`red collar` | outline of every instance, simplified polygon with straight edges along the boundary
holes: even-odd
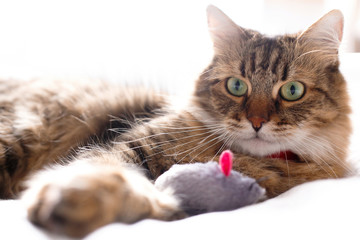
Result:
[[[269,158],[275,158],[285,160],[293,160],[298,161],[299,159],[298,155],[297,155],[291,151],[284,151],[276,153],[266,156]]]

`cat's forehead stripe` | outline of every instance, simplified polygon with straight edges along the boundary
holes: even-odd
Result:
[[[271,56],[274,54],[274,50],[279,48],[279,47],[276,41],[272,39],[268,39],[268,41],[264,43],[262,47],[263,57],[261,63],[260,61],[260,66],[263,70],[267,70],[270,64],[269,64]]]
[[[255,72],[256,64],[256,52],[252,52],[250,58],[250,65],[251,67],[250,72],[253,73]]]
[[[278,51],[278,54],[276,60],[274,62],[271,70],[273,74],[276,74],[277,68],[282,57],[282,51]]]
[[[253,75],[259,68],[265,71],[271,71],[271,73],[278,76],[279,80],[284,81],[288,78],[288,62],[284,58],[284,52],[286,48],[282,45],[285,43],[280,40],[282,39],[274,38],[260,38],[254,43],[250,45],[246,53],[244,54],[240,64],[240,71],[242,76],[251,79]],[[288,38],[287,40],[285,42],[288,42]],[[248,64],[245,63],[248,62]]]
[[[242,77],[246,78],[245,77],[245,62],[243,59],[240,64],[240,70]]]
[[[288,73],[288,66],[286,63],[283,68],[283,72],[281,80],[284,81],[287,79]]]

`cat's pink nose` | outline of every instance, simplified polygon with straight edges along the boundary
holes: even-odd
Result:
[[[268,121],[264,118],[256,116],[252,117],[248,117],[248,119],[252,124],[253,129],[257,132],[261,129],[262,125]]]

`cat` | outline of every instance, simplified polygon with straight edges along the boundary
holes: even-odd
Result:
[[[130,223],[146,218],[170,220],[186,217],[174,196],[157,191],[151,182],[174,164],[213,161],[225,148],[234,151],[234,169],[256,179],[265,179],[259,183],[266,189],[268,198],[274,197],[301,183],[319,179],[343,177],[351,173],[351,167],[346,161],[351,126],[349,118],[350,110],[345,81],[339,70],[338,48],[343,35],[343,17],[340,11],[334,9],[301,33],[269,37],[237,25],[218,8],[209,5],[207,12],[210,36],[213,42],[214,55],[211,63],[200,75],[195,84],[195,89],[188,107],[180,110],[173,110],[166,97],[146,89],[117,87],[103,81],[68,83],[64,81],[53,82],[37,80],[26,82],[1,81],[0,164],[0,198],[15,198],[20,196],[26,204],[30,221],[48,230],[74,237],[81,237],[104,225],[115,221]]]

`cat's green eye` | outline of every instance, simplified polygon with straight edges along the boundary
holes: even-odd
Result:
[[[289,101],[295,101],[299,99],[304,95],[305,89],[304,85],[302,83],[294,81],[284,84],[280,89],[280,94],[283,99]]]
[[[244,95],[245,94],[246,94],[248,88],[247,84],[243,81],[239,79],[234,77],[231,77],[227,80],[226,85],[227,89],[229,93],[235,96],[239,97]]]

